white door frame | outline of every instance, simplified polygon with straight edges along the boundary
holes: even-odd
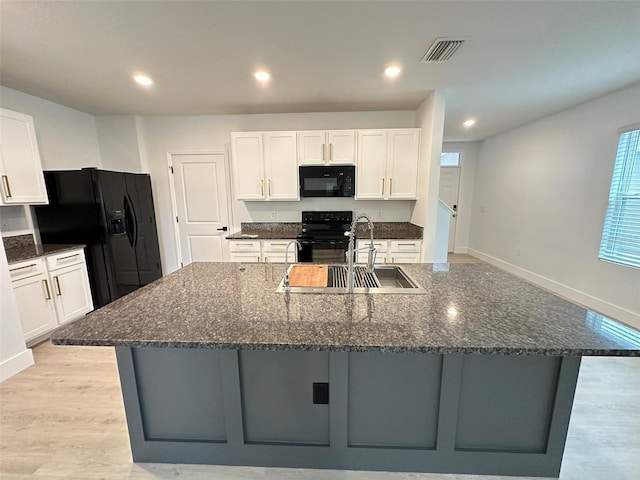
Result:
[[[232,213],[232,203],[231,182],[230,165],[228,152],[225,148],[224,150],[171,150],[167,151],[167,170],[169,178],[169,184],[171,196],[172,212],[172,222],[173,226],[176,250],[176,257],[180,266],[183,267],[183,261],[178,223],[174,220],[178,217],[176,195],[174,181],[172,156],[177,155],[204,155],[221,154],[224,156],[225,178],[227,185],[227,206],[229,222],[229,234],[231,234],[234,225]],[[223,249],[224,260],[228,262],[228,249]]]

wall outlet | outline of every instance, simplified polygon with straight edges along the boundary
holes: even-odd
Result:
[[[384,211],[381,210],[377,211],[377,218],[378,220],[382,220],[383,218],[383,212]]]
[[[516,247],[516,254],[517,256],[521,256],[521,247],[517,246],[519,247]]]
[[[276,219],[276,211],[271,211],[270,214],[270,218],[272,219]]]
[[[480,206],[480,211],[481,213],[485,213],[486,211],[486,207],[483,205]]]

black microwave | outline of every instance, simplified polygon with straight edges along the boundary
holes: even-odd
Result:
[[[301,197],[353,197],[355,192],[355,166],[351,165],[344,166],[299,166],[300,193]]]

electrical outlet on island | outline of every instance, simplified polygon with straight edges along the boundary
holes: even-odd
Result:
[[[380,210],[378,211],[377,212],[377,220],[382,220],[383,218],[383,212],[384,211]]]
[[[276,211],[271,211],[270,214],[270,218],[273,220],[277,219],[276,218]]]

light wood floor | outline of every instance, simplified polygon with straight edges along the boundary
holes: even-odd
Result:
[[[447,258],[447,263],[482,263],[482,260],[467,254],[453,253],[448,253]]]
[[[109,347],[58,347],[46,342],[34,348],[35,365],[0,384],[0,479],[161,479],[177,477],[187,479],[338,480],[445,480],[497,480],[506,477],[313,470],[132,463],[115,359],[114,349]],[[583,360],[560,479],[565,480],[640,480],[640,358],[587,357]]]

